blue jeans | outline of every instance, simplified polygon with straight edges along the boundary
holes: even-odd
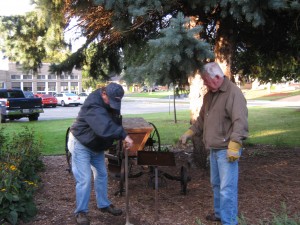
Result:
[[[106,168],[104,151],[96,152],[93,151],[83,145],[70,133],[69,138],[68,144],[68,148],[72,155],[72,171],[76,181],[76,205],[75,214],[81,212],[88,212],[88,206],[90,198],[91,190],[91,176],[93,171],[94,184],[94,188],[96,196],[97,208],[103,208],[109,206],[111,203],[108,198],[107,190],[108,184],[108,177]]]
[[[217,150],[212,149],[210,152],[210,162],[211,182],[213,190],[214,198],[214,206],[215,216],[221,219],[222,225],[234,225],[238,224],[238,160],[233,162],[228,162],[227,157],[227,149]]]

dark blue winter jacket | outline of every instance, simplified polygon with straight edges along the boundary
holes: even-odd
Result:
[[[101,96],[101,89],[97,89],[88,96],[80,110],[77,117],[75,121],[72,125],[70,130],[76,139],[83,145],[89,148],[94,151],[101,151],[106,150],[112,145],[114,140],[124,140],[127,134],[121,124],[118,120],[119,113],[114,112],[114,110],[107,104],[103,100]]]

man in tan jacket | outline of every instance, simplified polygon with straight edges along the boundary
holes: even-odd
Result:
[[[211,182],[214,194],[214,213],[207,215],[206,219],[212,221],[221,221],[223,225],[238,225],[238,160],[241,154],[242,145],[242,141],[246,139],[248,135],[248,115],[247,104],[243,94],[239,88],[226,77],[218,64],[213,62],[204,65],[201,71],[201,76],[208,89],[207,93],[204,97],[203,104],[196,122],[179,138],[184,145],[188,139],[191,139],[194,134],[203,134],[203,141],[205,146],[210,152],[210,160]]]

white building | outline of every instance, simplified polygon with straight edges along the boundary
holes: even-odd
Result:
[[[43,63],[43,66],[39,70],[37,75],[29,74],[24,74],[22,71],[21,66],[12,62],[6,63],[7,66],[1,65],[0,70],[0,88],[16,88],[21,89],[25,91],[32,91],[35,95],[36,93],[51,94],[65,92],[82,93],[82,74],[80,70],[74,70],[69,74],[56,75],[49,72],[50,63]]]

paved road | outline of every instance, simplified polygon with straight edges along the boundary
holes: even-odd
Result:
[[[124,97],[122,103],[122,107],[121,111],[122,115],[135,114],[153,113],[158,112],[174,112],[172,100],[167,99],[163,100],[159,100],[151,98],[147,99],[141,98],[130,98]],[[40,114],[39,120],[63,119],[68,118],[75,118],[79,111],[81,106],[76,107],[72,106],[64,107],[58,106],[55,108],[45,108],[44,113]],[[176,111],[183,110],[189,110],[189,104],[188,99],[176,99]]]
[[[275,101],[257,100],[248,100],[248,107],[252,106],[256,106],[273,107],[285,107],[300,108],[300,95],[296,95],[298,96],[294,96],[285,98]]]
[[[135,114],[140,114],[160,112],[168,112],[173,113],[173,104],[172,100],[166,99],[142,98],[138,98],[124,97],[122,104],[122,109],[121,111],[122,115]],[[51,120],[55,119],[76,118],[81,106],[76,107],[72,106],[68,107],[63,107],[59,106],[55,108],[45,108],[43,113],[40,115],[39,120]],[[287,107],[300,108],[300,96],[292,97],[278,101],[248,100],[248,107],[258,106],[269,107]],[[183,99],[176,99],[176,109],[177,111],[189,109],[189,101],[188,97]],[[28,121],[27,117],[20,120],[21,121]]]

